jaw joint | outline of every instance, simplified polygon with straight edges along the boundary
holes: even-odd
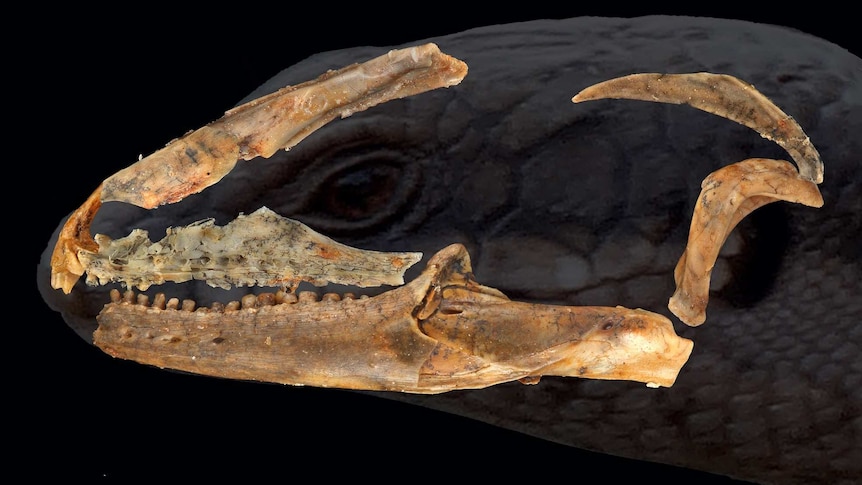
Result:
[[[436,387],[456,380],[459,387],[485,387],[489,381],[502,382],[517,380],[534,384],[542,375],[640,381],[652,387],[672,385],[691,352],[693,343],[676,335],[670,321],[661,315],[639,309],[632,310],[621,307],[579,307],[536,304],[511,301],[498,290],[478,284],[473,280],[468,255],[462,245],[452,245],[436,254],[429,265],[435,264],[442,268],[418,314],[420,331],[437,341],[437,345],[421,371],[420,381]]]

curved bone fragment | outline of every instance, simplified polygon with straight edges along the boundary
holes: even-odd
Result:
[[[194,302],[167,301],[160,295],[152,305],[128,291],[123,297],[117,291],[98,317],[99,327],[94,335],[95,344],[110,355],[147,364],[212,376],[287,384],[432,394],[457,389],[480,388],[515,380],[533,384],[546,375],[641,381],[652,387],[672,385],[691,352],[694,343],[676,335],[668,318],[646,311],[621,308],[552,306],[513,302],[497,290],[473,282],[469,257],[463,245],[453,244],[434,255],[421,275],[406,285],[371,298],[324,298],[320,302],[274,296],[243,299],[241,303],[194,309]]]
[[[211,218],[183,227],[169,228],[165,237],[154,243],[149,240],[147,231],[135,229],[129,236],[115,240],[101,234],[94,237],[99,246],[98,252],[81,252],[79,256],[87,274],[87,283],[92,285],[116,282],[142,290],[169,281],[180,283],[194,279],[204,281],[211,286],[229,289],[233,286],[277,286],[294,287],[302,280],[318,286],[333,283],[363,287],[404,284],[403,273],[422,258],[422,253],[391,253],[358,249],[337,242],[314,231],[300,222],[282,217],[265,207],[249,215],[241,215],[223,227],[216,226]]]
[[[369,61],[326,73],[314,80],[294,86],[286,87],[226,112],[224,117],[179,139],[173,141],[160,150],[106,179],[88,200],[70,216],[60,234],[51,259],[51,286],[69,293],[86,266],[79,261],[80,254],[95,251],[96,245],[89,232],[90,225],[102,201],[121,201],[150,209],[165,204],[177,202],[216,183],[234,167],[238,159],[248,160],[258,156],[269,157],[280,149],[289,149],[317,129],[337,117],[345,117],[384,102],[458,84],[467,73],[467,66],[461,61],[442,53],[435,44],[429,44],[393,51]]]
[[[674,271],[677,288],[668,305],[669,309],[686,324],[696,326],[705,322],[710,276],[722,245],[735,226],[748,214],[769,203],[781,200],[798,203],[812,207],[822,207],[823,199],[816,185],[799,174],[788,161],[756,158],[746,160],[717,170],[704,179],[701,193],[696,203],[690,229],[687,246]]]
[[[822,183],[824,171],[823,163],[818,152],[802,129],[792,117],[786,114],[753,86],[733,76],[703,72],[682,74],[640,73],[613,79],[590,86],[572,98],[573,103],[607,98],[628,99],[688,105],[698,109],[730,119],[757,131],[762,137],[774,141],[786,150],[796,163],[802,178],[818,184]]]

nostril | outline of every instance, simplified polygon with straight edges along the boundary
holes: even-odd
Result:
[[[440,309],[441,314],[446,315],[455,315],[463,313],[463,309],[458,307],[450,307],[445,307]]]

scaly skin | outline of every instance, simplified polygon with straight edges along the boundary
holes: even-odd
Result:
[[[629,384],[548,379],[533,387],[514,385],[429,398],[396,397],[576,446],[731,475],[753,481],[785,483],[848,482],[861,472],[851,453],[860,444],[860,336],[856,324],[862,314],[858,238],[862,225],[859,193],[860,113],[860,59],[821,41],[770,27],[692,19],[645,19],[536,24],[497,28],[497,36],[469,33],[433,40],[470,64],[471,74],[462,86],[337,122],[269,165],[281,167],[255,191],[240,192],[223,182],[190,204],[159,210],[164,221],[190,220],[205,206],[208,216],[228,218],[265,204],[348,244],[379,249],[407,248],[428,253],[453,241],[467,244],[479,279],[518,300],[573,304],[638,306],[663,313],[673,286],[671,271],[684,244],[690,210],[704,176],[719,166],[753,156],[786,158],[781,150],[735,124],[690,109],[621,101],[573,107],[567,100],[584,86],[618,75],[639,72],[707,70],[726,72],[752,83],[805,128],[826,162],[823,210],[782,205],[763,209],[729,238],[733,245],[703,327],[677,331],[696,342],[696,351],[672,390],[657,392]],[[273,82],[272,87],[299,81],[380,51],[376,48],[329,54],[303,62]],[[370,192],[357,191],[371,204],[350,206],[348,190],[364,173],[377,182]],[[120,235],[141,222],[124,214]],[[349,171],[363,160],[375,165],[376,171]],[[245,185],[247,176],[239,172],[231,181]],[[336,196],[321,197],[324,182]],[[390,173],[398,174],[398,184],[388,184]],[[247,169],[266,172],[260,163]],[[738,56],[746,42],[748,55]],[[368,193],[388,195],[374,200]]]

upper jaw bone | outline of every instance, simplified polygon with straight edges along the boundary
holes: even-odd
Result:
[[[180,283],[192,280],[204,280],[209,286],[229,289],[234,286],[279,286],[294,288],[303,280],[317,286],[333,283],[363,287],[404,284],[403,273],[422,258],[422,252],[385,252],[359,249],[342,244],[314,231],[298,221],[282,217],[267,208],[263,207],[248,215],[242,214],[225,226],[217,226],[212,219],[202,220],[184,227],[170,227],[163,240],[151,242],[146,231],[137,228],[127,237],[114,240],[104,235],[97,235],[98,251],[79,252],[79,259],[86,267],[88,285],[100,285],[115,282],[144,291],[150,286],[170,281]]]
[[[72,214],[62,229],[51,258],[51,286],[69,293],[86,268],[78,258],[79,252],[94,252],[98,247],[89,232],[90,224],[103,201],[121,201],[150,209],[165,204],[177,202],[216,183],[233,168],[239,159],[248,160],[258,156],[269,157],[280,149],[289,149],[317,129],[337,117],[345,117],[383,102],[458,84],[468,72],[466,64],[441,52],[437,46],[430,44],[392,51],[369,61],[326,73],[314,80],[294,86],[287,87],[226,112],[224,117],[179,139],[173,141],[160,150],[106,179],[78,210]]]
[[[571,307],[512,302],[497,290],[474,282],[469,257],[463,245],[453,244],[434,255],[421,275],[406,285],[371,298],[230,310],[231,319],[224,318],[229,311],[162,309],[134,303],[133,297],[108,304],[100,315],[94,343],[111,355],[153,365],[213,376],[290,384],[434,394],[456,389],[480,388],[514,380],[532,383],[544,375],[629,380],[670,387],[692,351],[693,343],[676,335],[668,318],[642,310],[604,307]]]

